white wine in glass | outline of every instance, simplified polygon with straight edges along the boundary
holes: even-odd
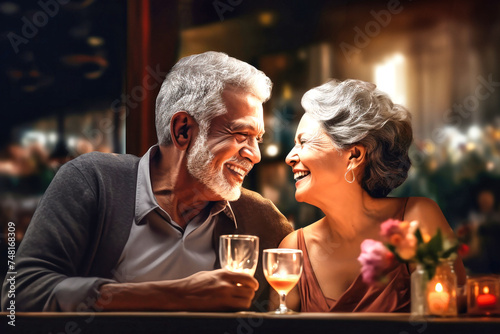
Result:
[[[266,249],[263,253],[263,268],[265,277],[269,283],[278,293],[280,297],[280,305],[278,309],[271,312],[277,314],[284,314],[295,313],[286,307],[286,297],[290,290],[292,290],[299,280],[302,273],[303,259],[303,254],[301,250],[293,249],[278,248],[276,249]]]
[[[259,239],[257,236],[249,235],[222,235],[220,238],[219,254],[221,267],[233,272],[242,272],[253,276],[257,266],[259,254]]]

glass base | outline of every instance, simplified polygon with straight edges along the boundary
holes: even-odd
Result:
[[[279,307],[279,308],[273,311],[269,311],[268,314],[283,315],[290,315],[297,314],[300,312],[297,312],[291,309],[289,309],[285,307]]]

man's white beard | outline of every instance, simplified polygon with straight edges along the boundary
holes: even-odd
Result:
[[[200,131],[200,133],[187,157],[187,168],[190,174],[199,181],[216,194],[228,201],[233,201],[238,199],[241,194],[240,185],[232,186],[223,174],[223,165],[220,169],[216,169],[212,164],[215,157],[209,150],[206,145],[207,139],[207,134]]]

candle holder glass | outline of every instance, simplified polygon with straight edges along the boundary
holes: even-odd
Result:
[[[467,302],[468,308],[467,313],[474,316],[496,316],[500,315],[500,306],[499,302],[500,298],[500,277],[493,275],[484,275],[480,276],[472,277],[467,280]]]
[[[453,266],[453,262],[449,261],[442,261],[436,268],[434,277],[428,281],[426,291],[426,311],[428,315],[445,317],[450,316],[457,316],[457,278]]]

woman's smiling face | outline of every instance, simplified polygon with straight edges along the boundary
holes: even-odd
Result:
[[[286,158],[286,163],[292,168],[296,182],[296,192],[295,197],[298,202],[306,202],[314,205],[323,198],[327,191],[331,191],[333,187],[338,188],[340,182],[344,182],[344,175],[347,165],[342,156],[342,151],[336,148],[329,136],[325,132],[320,123],[306,114],[304,114],[298,126],[295,138],[295,145]]]

